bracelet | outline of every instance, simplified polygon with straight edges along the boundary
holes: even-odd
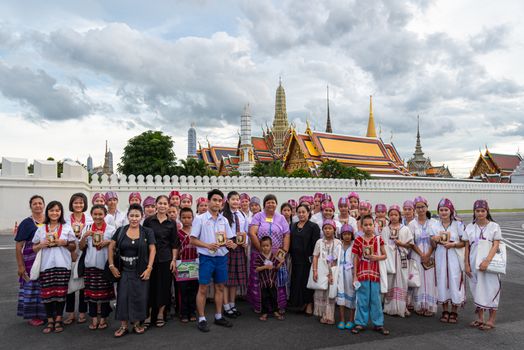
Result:
[[[107,267],[111,268],[115,267],[114,264],[111,264]]]

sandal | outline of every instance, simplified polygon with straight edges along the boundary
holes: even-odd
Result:
[[[93,331],[98,329],[99,328],[99,324],[97,323],[90,323],[88,327],[91,331],[92,329]]]
[[[423,316],[426,317],[433,317],[434,315],[434,313],[430,311],[427,311],[423,313]]]
[[[54,332],[54,322],[48,322],[46,326],[42,331],[44,334],[49,334],[53,332]]]
[[[191,315],[189,319],[190,322],[196,322],[197,320],[196,316],[192,315]]]
[[[181,322],[184,323],[188,323],[189,321],[190,320],[186,317],[182,317],[184,318],[181,318]]]
[[[355,334],[359,334],[361,332],[365,331],[365,328],[359,325],[356,325],[351,331],[351,333]]]
[[[444,323],[448,323],[449,322],[450,314],[448,311],[443,311],[440,319],[440,322]]]
[[[98,324],[98,328],[99,330],[103,330],[107,328],[108,328],[109,325],[107,321],[103,321],[105,322],[101,322]]]
[[[75,321],[74,314],[71,318],[71,316],[69,317],[65,320],[63,322],[64,325],[70,325],[74,323]]]
[[[278,312],[274,312],[274,316],[277,320],[282,321],[285,319],[284,315],[282,315],[282,314]]]
[[[128,327],[126,326],[120,326],[118,330],[114,332],[114,337],[117,338],[121,337],[129,333]]]
[[[60,333],[64,331],[64,329],[63,322],[61,321],[55,321],[54,330],[55,333]]]
[[[156,327],[160,328],[164,327],[166,323],[164,319],[160,318],[157,318],[156,323],[155,322]]]
[[[141,326],[138,322],[133,325],[133,331],[137,334],[143,334],[145,332],[145,328],[142,326]]]
[[[79,324],[82,324],[86,322],[87,319],[85,315],[83,316],[79,316],[77,320],[78,325]]]
[[[352,329],[356,326],[355,325],[353,322],[347,322],[345,326],[345,329],[351,330]]]
[[[483,326],[484,323],[480,321],[476,320],[472,322],[468,325],[471,327],[474,328],[478,328],[482,326]]]
[[[485,331],[489,331],[494,329],[496,327],[493,324],[485,323],[480,326],[479,327],[480,330]]]
[[[449,314],[449,318],[448,323],[452,324],[456,324],[458,321],[458,314],[456,312],[452,312]]]
[[[385,336],[386,336],[390,334],[389,330],[385,329],[383,326],[378,326],[380,327],[374,327],[374,331],[379,333]]]
[[[337,328],[340,330],[344,330],[345,328],[345,322],[342,322],[342,321],[338,323]]]
[[[149,329],[151,324],[151,320],[150,319],[146,319],[143,323],[142,325],[145,330]]]
[[[268,317],[268,315],[266,314],[264,314],[260,316],[259,319],[261,321],[267,321]]]
[[[39,319],[33,319],[28,322],[31,326],[33,326],[38,327],[44,324],[44,321]]]

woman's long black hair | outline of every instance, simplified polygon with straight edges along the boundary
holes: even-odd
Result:
[[[227,194],[227,200],[225,204],[224,203],[223,213],[222,211],[223,216],[227,219],[230,225],[231,227],[235,221],[234,222],[233,214],[230,207],[229,201],[231,197],[235,196],[235,195],[240,197],[240,194],[236,191],[232,191]]]

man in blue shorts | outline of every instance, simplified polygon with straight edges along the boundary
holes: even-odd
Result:
[[[232,324],[222,316],[222,312],[224,285],[228,280],[228,257],[227,259],[228,248],[235,249],[236,245],[231,239],[236,236],[232,231],[227,219],[220,213],[224,199],[223,193],[217,189],[212,189],[208,194],[208,212],[195,217],[192,226],[191,235],[191,244],[197,247],[197,251],[199,256],[199,288],[196,301],[197,309],[199,315],[198,324],[198,329],[204,332],[209,332],[208,324],[204,314],[208,287],[213,280],[215,293],[214,297],[216,308],[215,319],[214,324],[226,327],[232,327]]]

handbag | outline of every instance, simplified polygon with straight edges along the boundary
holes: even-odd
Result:
[[[331,271],[333,278],[333,284],[329,284],[328,289],[329,289],[328,294],[329,299],[333,299],[337,297],[338,291],[338,287],[339,273],[340,265],[341,253],[342,249],[339,248],[341,247],[339,244],[338,248],[337,259],[337,263],[335,266],[331,267]]]
[[[395,274],[396,272],[396,266],[395,262],[396,258],[395,253],[395,249],[390,246],[391,245],[385,244],[385,249],[387,257],[385,261],[386,270],[388,274]]]
[[[380,260],[379,263],[380,283],[380,291],[383,295],[384,294],[388,292],[388,277],[387,264],[386,260]],[[380,250],[380,243],[379,245],[380,236],[375,236],[377,237],[376,242]]]
[[[288,271],[284,263],[279,269],[277,273],[277,287],[280,288],[284,287],[287,285],[288,281]]]
[[[117,268],[121,273],[121,265],[120,250],[119,246],[121,242],[120,242],[123,237],[123,235],[121,235],[122,228],[123,227],[119,228],[116,234],[116,244],[115,251],[113,257],[113,264],[115,268]],[[103,278],[112,283],[115,283],[119,281],[119,278],[116,278],[109,267],[109,261],[106,261],[104,268],[103,275],[102,273]]]
[[[507,255],[506,248],[506,244],[502,242],[499,242],[499,246],[497,251],[487,268],[486,272],[506,275]],[[479,240],[477,250],[476,262],[475,263],[478,271],[480,265],[486,258],[488,256],[493,244],[491,241],[485,240]]]
[[[76,261],[72,263],[71,275],[68,284],[68,294],[74,293],[75,292],[84,288],[84,280],[82,277],[78,277],[78,266],[79,260]]]
[[[452,248],[454,249],[456,253],[458,258],[461,271],[464,272],[465,270],[465,247],[461,248]]]
[[[30,280],[38,280],[40,273],[42,257],[42,250],[39,250],[37,253],[34,261],[30,271]]]
[[[408,266],[408,287],[412,287],[416,288],[420,287],[421,283],[420,277],[420,273],[417,261],[413,259],[409,259]]]

